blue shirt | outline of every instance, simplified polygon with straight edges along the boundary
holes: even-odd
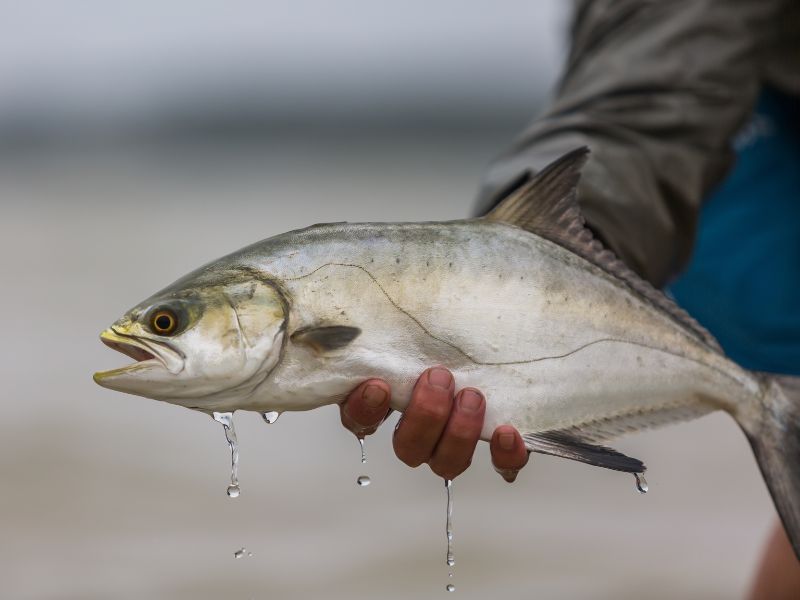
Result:
[[[728,355],[742,366],[750,369],[800,375],[800,100],[765,88],[750,122],[742,129],[735,142],[737,160],[733,170],[706,202],[701,212],[695,249],[689,265],[669,289],[678,302],[716,337]]]

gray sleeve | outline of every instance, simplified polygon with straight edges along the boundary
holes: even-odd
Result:
[[[484,212],[498,201],[504,190],[526,170],[536,171],[568,150],[585,144],[593,151],[579,187],[579,199],[589,225],[608,246],[641,275],[661,286],[685,263],[690,255],[700,202],[732,165],[731,138],[753,110],[761,79],[761,54],[781,0],[585,0],[578,2],[572,29],[572,44],[565,72],[550,107],[488,169],[479,197],[478,210]]]

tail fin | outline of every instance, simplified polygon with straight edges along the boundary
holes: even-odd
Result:
[[[776,376],[766,376],[766,393],[757,415],[742,424],[780,517],[797,556],[800,560],[800,377]]]

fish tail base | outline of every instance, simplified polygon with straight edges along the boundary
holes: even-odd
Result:
[[[765,392],[760,412],[751,423],[741,423],[752,447],[761,471],[796,555],[800,560],[800,377],[765,375]]]

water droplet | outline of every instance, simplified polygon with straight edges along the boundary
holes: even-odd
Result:
[[[360,437],[356,438],[358,439],[360,445],[361,453],[361,463],[364,464],[367,462],[365,450],[365,441],[364,437]]]
[[[370,477],[365,475],[362,475],[357,478],[357,484],[362,487],[365,487],[370,485],[371,481]]]
[[[277,421],[281,414],[280,412],[276,411],[266,412],[262,413],[262,417],[267,424],[273,424]]]
[[[237,559],[247,556],[251,556],[252,554],[248,552],[246,548],[243,547],[238,550],[234,552],[234,557]]]
[[[454,592],[456,588],[455,587],[453,584],[448,584],[446,587],[447,592]]]
[[[219,422],[223,427],[226,439],[231,451],[231,475],[230,484],[227,489],[227,495],[231,498],[237,498],[240,494],[240,489],[238,483],[238,462],[239,458],[238,443],[233,421],[233,414],[230,412],[222,413],[214,412],[212,415],[215,421]]]
[[[453,499],[452,480],[446,479],[445,484],[447,495],[446,527],[447,547],[446,562],[448,566],[453,566],[455,563],[453,549],[453,534],[452,525]]]
[[[635,477],[637,491],[641,494],[647,493],[649,488],[646,479],[642,473],[634,473]]]

